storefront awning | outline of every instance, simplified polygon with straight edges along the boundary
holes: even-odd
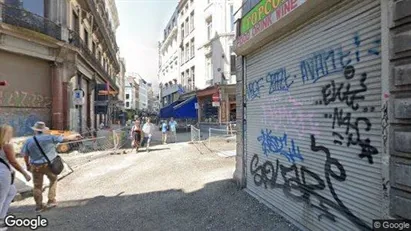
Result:
[[[192,97],[178,104],[173,107],[174,111],[174,118],[183,119],[190,119],[188,118],[196,119],[197,117],[197,111],[195,107],[195,105],[197,102],[197,97],[195,96]]]
[[[174,102],[167,106],[160,109],[160,118],[164,119],[174,117],[174,111],[173,107],[177,105],[183,101],[177,101],[175,102]]]

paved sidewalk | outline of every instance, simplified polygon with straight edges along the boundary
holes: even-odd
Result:
[[[243,191],[237,189],[236,184],[231,180],[234,170],[235,162],[234,158],[222,158],[214,154],[200,154],[194,146],[187,143],[155,146],[151,153],[141,152],[137,154],[133,151],[123,155],[111,155],[101,156],[78,166],[75,172],[59,182],[58,193],[59,207],[41,214],[48,219],[50,224],[45,230],[296,230],[296,228],[262,204]],[[35,217],[32,197],[27,199],[12,204],[11,212],[18,217]],[[23,230],[13,228],[12,230]]]

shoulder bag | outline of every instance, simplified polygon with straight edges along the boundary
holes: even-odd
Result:
[[[15,177],[15,173],[10,167],[7,163],[8,162],[4,161],[1,157],[0,160],[1,164],[2,163],[10,170],[11,174],[11,184],[15,183],[14,182]]]
[[[40,150],[42,154],[46,159],[48,163],[48,165],[50,169],[53,174],[58,175],[63,171],[64,167],[64,165],[61,157],[58,154],[51,162],[50,160],[47,156],[42,148],[39,143],[36,137],[34,135],[34,140],[37,146]]]

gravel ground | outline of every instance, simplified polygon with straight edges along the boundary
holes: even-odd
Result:
[[[143,150],[137,154],[133,151],[124,155],[110,155],[86,161],[75,168],[75,172],[59,182],[58,193],[59,206],[40,215],[49,219],[49,226],[44,230],[297,230],[294,226],[243,191],[236,188],[236,184],[231,180],[235,164],[234,158],[221,158],[213,154],[200,154],[194,146],[186,143],[155,146],[151,152],[147,153]],[[12,204],[10,212],[19,217],[35,217],[33,199],[29,198]],[[15,228],[11,230],[21,230]]]

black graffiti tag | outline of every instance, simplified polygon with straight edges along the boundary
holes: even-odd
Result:
[[[320,211],[321,213],[318,217],[318,221],[325,217],[335,223],[336,217],[329,209],[333,209],[339,212],[354,224],[361,230],[370,230],[371,228],[349,210],[339,198],[334,188],[332,180],[340,182],[344,182],[347,177],[346,172],[342,164],[337,159],[332,157],[329,149],[321,145],[317,145],[315,136],[311,134],[311,150],[315,152],[323,152],[326,156],[326,160],[324,164],[324,181],[321,177],[304,166],[299,167],[295,164],[288,167],[281,164],[277,158],[275,165],[270,161],[266,161],[260,165],[259,155],[255,154],[252,159],[250,165],[250,172],[253,177],[255,185],[259,187],[262,186],[267,189],[283,189],[283,192],[286,196],[294,201],[307,203],[311,207]],[[333,199],[332,201],[321,194],[327,187]],[[319,201],[318,205],[311,202],[311,197],[315,197]],[[284,183],[282,184],[277,182],[280,172]],[[307,182],[316,182],[310,184]]]
[[[333,79],[330,84],[328,84],[322,88],[322,93],[324,104],[327,105],[334,102],[338,99],[339,101],[344,102],[355,111],[358,110],[359,106],[358,101],[366,99],[364,95],[358,95],[367,91],[367,86],[364,84],[367,78],[367,74],[365,73],[361,75],[360,84],[361,89],[353,90],[351,88],[351,83],[342,83],[337,87]],[[353,66],[347,66],[344,70],[344,75],[347,80],[352,80],[355,74],[355,70]]]
[[[347,136],[347,147],[350,147],[352,145],[357,145],[361,147],[361,153],[358,155],[361,159],[365,157],[367,158],[369,163],[372,164],[374,163],[373,159],[373,155],[377,155],[379,152],[375,147],[371,145],[371,142],[369,138],[363,139],[361,137],[359,126],[361,124],[365,125],[364,131],[369,132],[372,126],[368,118],[364,117],[360,117],[355,119],[355,121],[351,122],[351,113],[346,113],[344,117],[343,109],[338,110],[338,108],[335,108],[334,111],[332,128],[335,130],[336,126],[340,127],[345,127],[345,133]],[[334,141],[335,144],[339,143],[341,146],[342,144],[340,140],[344,140],[344,138],[341,134],[337,132],[333,132],[333,136],[337,136],[340,139]]]

